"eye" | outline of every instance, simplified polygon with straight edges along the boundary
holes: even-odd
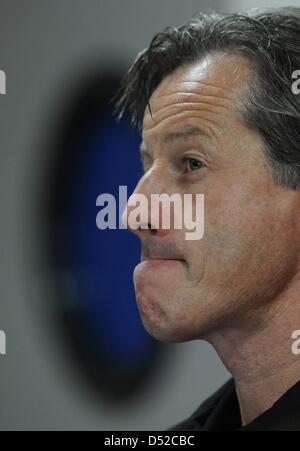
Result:
[[[189,158],[185,158],[185,160],[186,168],[187,172],[193,172],[198,170],[204,167],[204,163],[203,162],[199,160],[194,158],[188,157]]]

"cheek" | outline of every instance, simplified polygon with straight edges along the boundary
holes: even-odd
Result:
[[[224,276],[225,271],[242,271],[243,267],[238,267],[251,259],[255,253],[259,254],[259,250],[269,244],[272,237],[270,221],[270,216],[274,215],[268,199],[263,195],[257,194],[259,190],[252,186],[243,186],[238,190],[232,186],[225,190],[216,190],[205,196],[204,234],[203,239],[191,245],[187,244],[192,259],[193,273],[200,276],[205,270],[210,272],[207,276],[216,278]]]
[[[205,220],[205,232],[202,245],[207,275],[213,281],[222,283],[227,280],[227,285],[230,278],[236,280],[235,284],[247,284],[263,282],[279,269],[289,265],[292,259],[291,252],[291,228],[289,224],[289,215],[292,210],[291,202],[281,190],[256,180],[251,183],[236,184],[241,187],[237,190],[233,184],[230,190],[210,192],[206,197]]]
[[[233,249],[241,243],[249,240],[256,235],[259,237],[261,233],[267,226],[272,216],[273,207],[270,203],[270,199],[265,195],[264,186],[251,184],[248,185],[237,182],[235,187],[234,184],[228,186],[226,190],[219,190],[206,196],[205,224],[206,234],[206,238],[209,238],[210,242],[222,248]]]

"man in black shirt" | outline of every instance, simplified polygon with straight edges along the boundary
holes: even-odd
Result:
[[[149,47],[138,55],[119,92],[117,106],[120,118],[127,108],[142,131],[141,151],[144,173],[124,214],[124,222],[142,241],[142,262],[135,268],[134,279],[138,307],[146,330],[161,342],[176,342],[203,339],[211,343],[232,375],[234,380],[209,400],[189,419],[179,425],[175,429],[209,430],[300,429],[300,407],[299,402],[300,358],[296,341],[300,335],[300,40],[300,9],[290,8],[223,16],[215,14],[199,15],[178,29],[169,27],[154,37]],[[164,226],[164,208],[153,208],[153,194],[178,195],[186,208],[186,195],[190,195],[193,217],[199,225],[197,194],[204,195],[204,234],[201,240],[187,239],[188,224],[177,227],[174,222]],[[143,198],[137,215],[132,199]]]

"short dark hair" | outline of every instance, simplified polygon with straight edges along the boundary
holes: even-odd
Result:
[[[248,58],[255,75],[249,85],[246,105],[242,113],[242,118],[245,124],[259,132],[265,144],[266,156],[271,168],[275,183],[294,189],[300,188],[300,96],[292,92],[293,79],[292,75],[295,70],[300,70],[300,8],[289,7],[250,11],[242,14],[222,15],[214,13],[208,14],[198,14],[181,27],[168,27],[154,36],[148,48],[139,53],[131,68],[122,80],[120,88],[114,98],[116,114],[120,120],[126,110],[131,113],[132,123],[141,129],[146,106],[150,108],[149,99],[156,88],[163,79],[184,64],[195,62],[213,52],[221,51],[230,54],[242,55]]]

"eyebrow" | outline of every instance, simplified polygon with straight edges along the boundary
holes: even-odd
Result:
[[[168,144],[172,143],[176,141],[184,141],[196,136],[202,136],[210,139],[210,135],[203,129],[197,126],[191,126],[184,128],[181,130],[168,132],[162,139],[162,143],[164,144]],[[140,148],[141,155],[148,154],[148,150],[146,144],[143,139]]]

